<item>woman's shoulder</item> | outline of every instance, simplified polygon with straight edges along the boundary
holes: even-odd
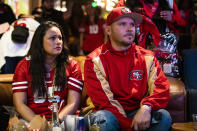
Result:
[[[23,72],[28,72],[28,71],[30,64],[30,59],[27,57],[23,58],[17,65],[16,70],[15,68],[15,73],[19,74]]]
[[[27,56],[23,58],[18,64],[19,65],[26,65],[30,63],[30,57]]]

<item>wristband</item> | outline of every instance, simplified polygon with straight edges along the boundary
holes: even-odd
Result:
[[[151,113],[152,111],[152,107],[150,105],[144,104],[149,107],[150,111]]]

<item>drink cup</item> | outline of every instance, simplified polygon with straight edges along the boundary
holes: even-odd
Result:
[[[61,127],[54,127],[53,126],[52,131],[62,131]]]
[[[75,115],[66,115],[68,116],[64,117],[64,121],[65,129],[67,131],[83,131],[84,129],[84,117],[80,117]]]
[[[76,131],[77,124],[76,119],[76,115],[68,115],[65,117],[64,118],[65,130],[68,131]]]

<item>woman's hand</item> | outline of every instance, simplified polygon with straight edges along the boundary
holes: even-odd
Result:
[[[28,121],[29,122],[34,118],[36,114],[26,105],[27,101],[27,93],[25,92],[15,92],[13,95],[13,103],[15,107],[17,112],[21,115],[23,119]]]
[[[60,111],[58,115],[61,122],[62,120],[63,122],[64,117],[70,114],[74,114],[77,110],[79,106],[80,102],[80,97],[81,99],[80,95],[81,97],[80,93],[71,89],[69,89],[68,92],[67,104],[61,111],[61,113]]]

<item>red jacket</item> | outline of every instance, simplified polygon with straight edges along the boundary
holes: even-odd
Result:
[[[85,85],[88,96],[90,97],[95,107],[95,110],[107,110],[112,112],[116,117],[119,121],[122,130],[131,130],[132,119],[127,117],[126,114],[140,108],[140,106],[146,104],[151,106],[153,110],[157,110],[161,108],[165,108],[168,103],[169,99],[169,83],[167,79],[161,69],[159,63],[152,52],[144,49],[138,46],[133,43],[130,48],[124,51],[115,51],[111,45],[109,41],[108,43],[104,44],[87,56],[85,63],[84,78]]]

